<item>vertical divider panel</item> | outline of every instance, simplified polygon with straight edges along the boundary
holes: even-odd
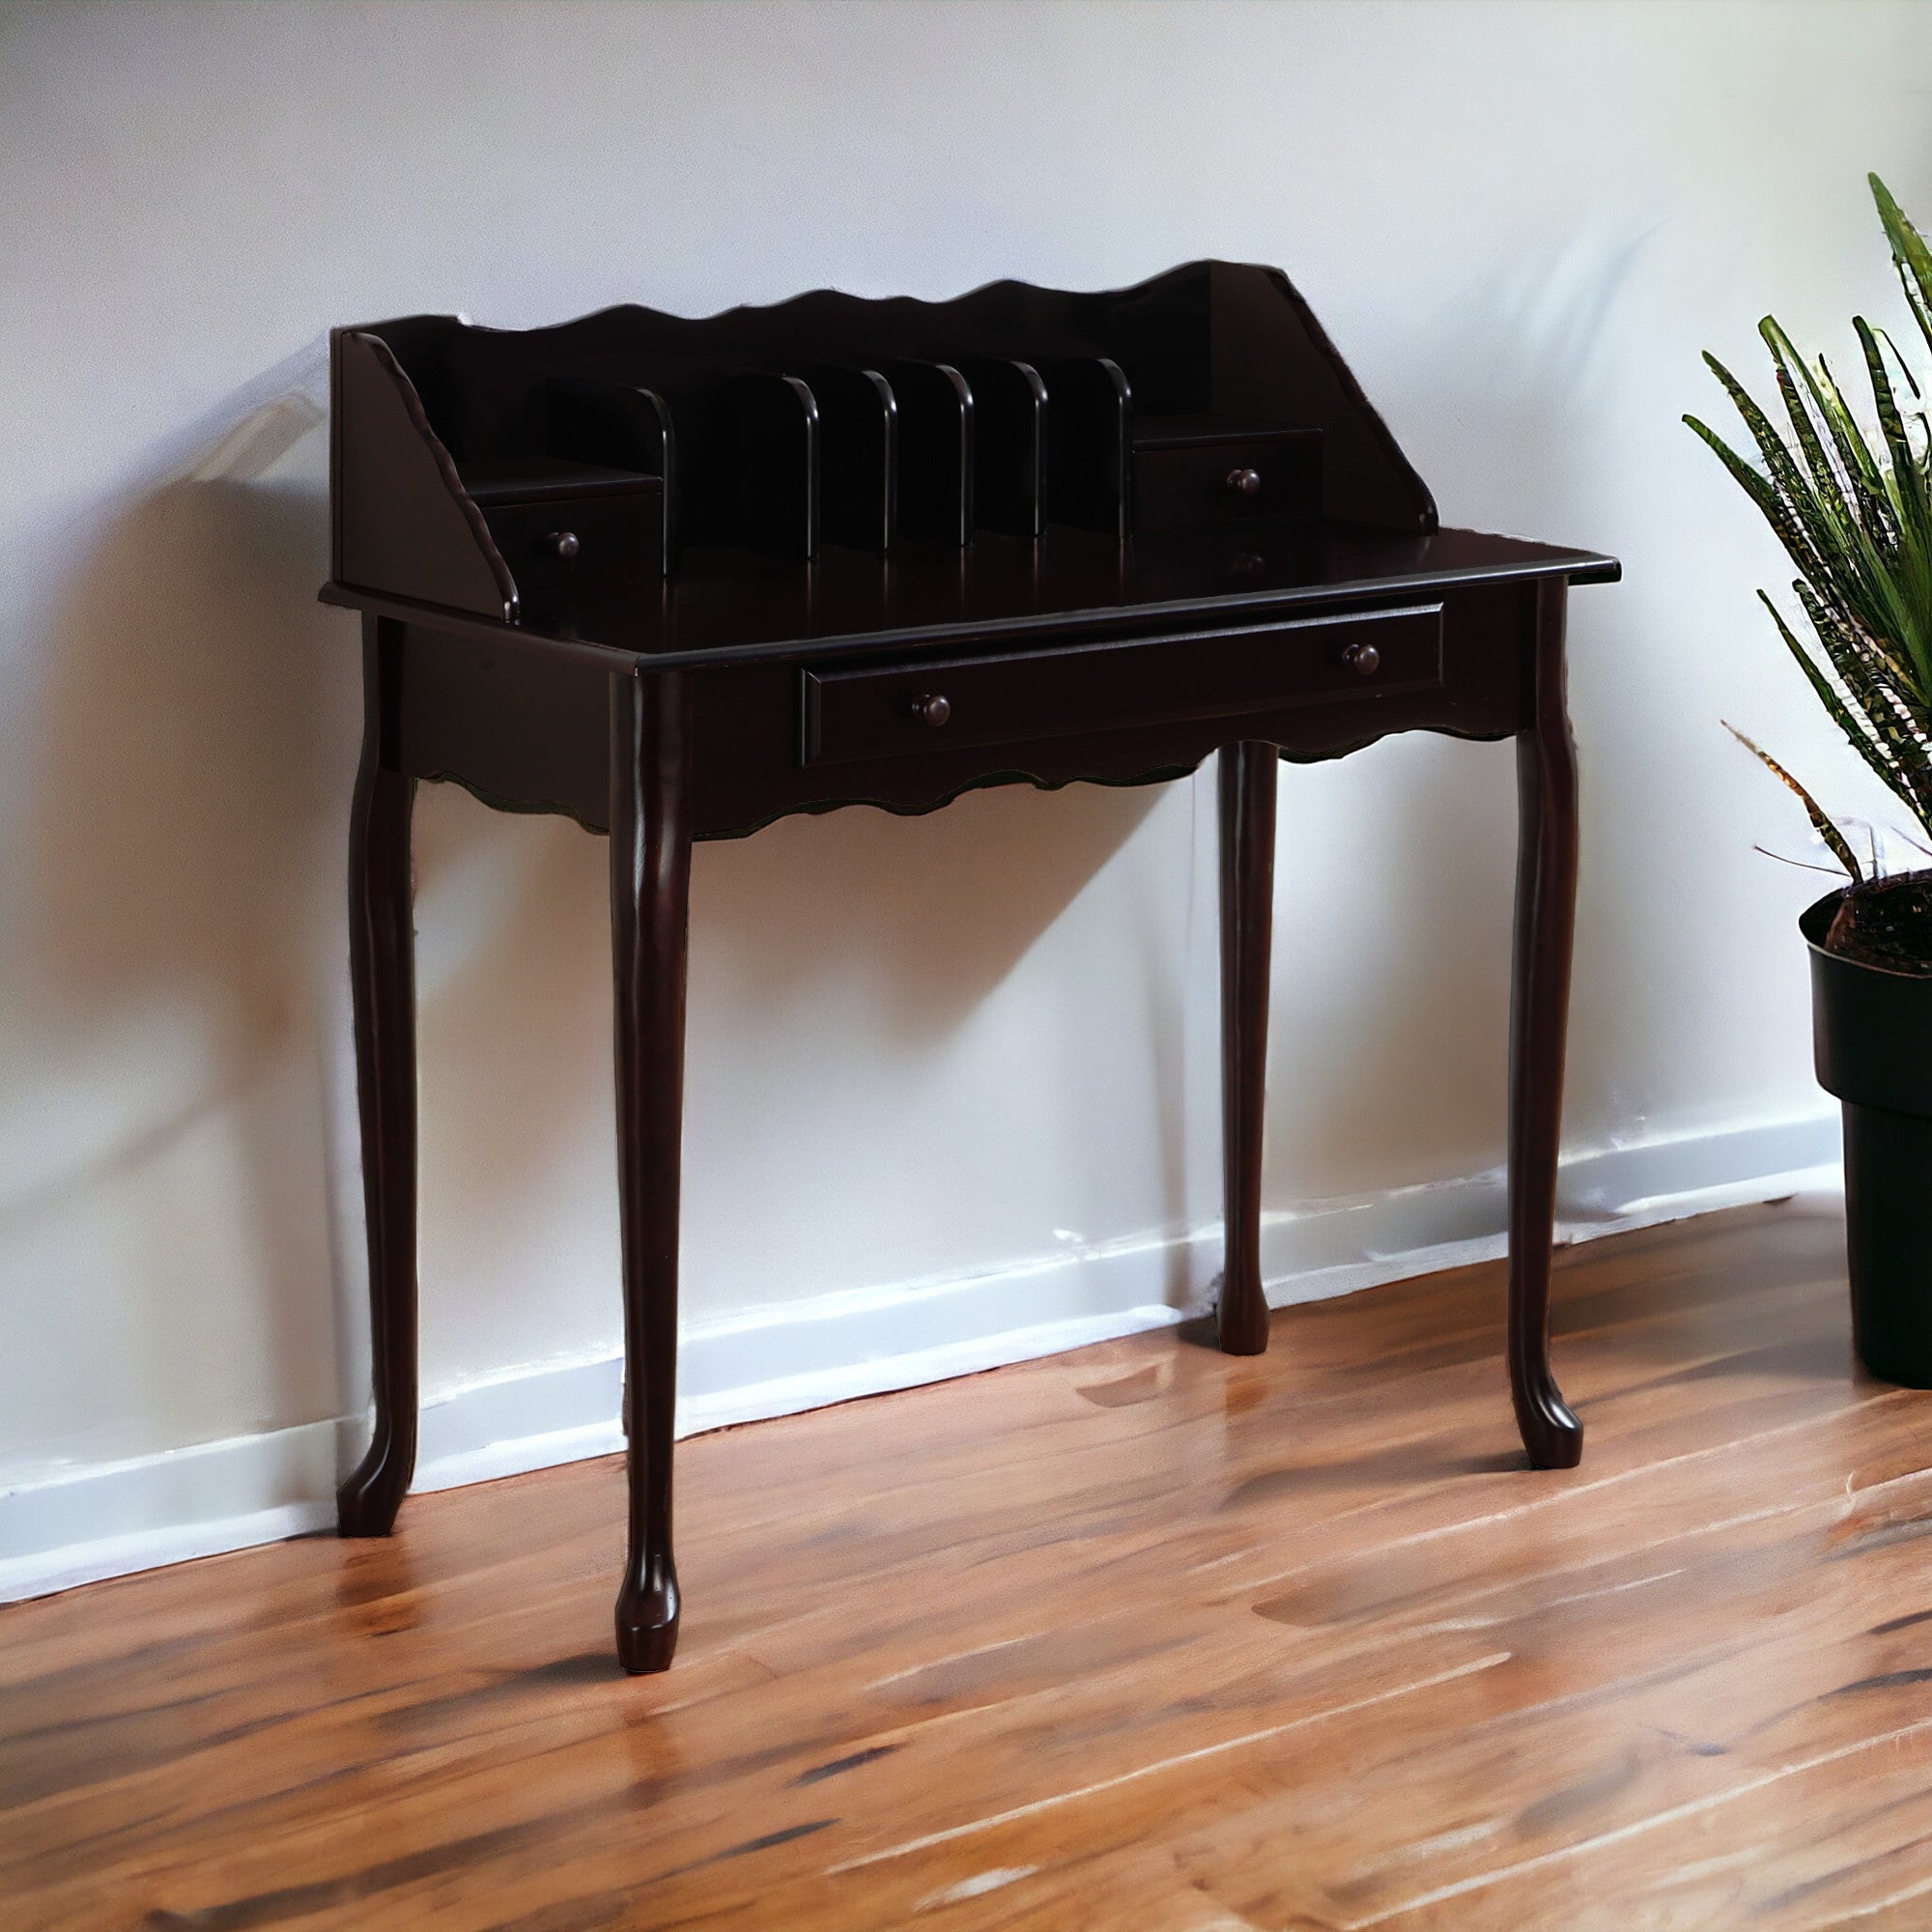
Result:
[[[1046,385],[1050,486],[1047,516],[1052,522],[1123,538],[1130,535],[1131,390],[1121,366],[1107,357],[1081,357],[1050,363],[1041,370]]]
[[[806,561],[817,555],[819,537],[818,412],[811,386],[800,377],[766,373],[730,374],[695,411],[701,422],[696,450],[685,451],[692,497],[687,533],[694,541],[747,549]]]
[[[898,532],[910,539],[956,547],[970,544],[974,516],[974,393],[961,370],[946,363],[894,360],[882,366],[896,402],[899,430]]]
[[[974,402],[974,521],[980,527],[1025,539],[1037,538],[1044,531],[1047,440],[1046,386],[1037,368],[1019,359],[975,359],[961,364],[971,385]]]
[[[820,536],[823,542],[874,553],[890,551],[896,529],[898,486],[898,414],[893,386],[879,370],[821,365],[806,372],[818,411]]]

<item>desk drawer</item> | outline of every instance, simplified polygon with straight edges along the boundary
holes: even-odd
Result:
[[[958,657],[802,673],[802,759],[807,765],[893,756],[1045,737],[1072,737],[1169,721],[1239,716],[1306,703],[1370,703],[1383,695],[1439,687],[1442,682],[1442,606],[1431,605],[1002,656]]]
[[[1133,476],[1135,536],[1293,518],[1319,522],[1322,499],[1322,444],[1320,431],[1258,432],[1238,438],[1222,435],[1135,443]]]
[[[662,578],[663,500],[661,491],[653,486],[627,493],[481,499],[480,504],[493,537],[518,586],[523,622],[543,626],[582,623],[587,605],[637,604],[657,597]]]

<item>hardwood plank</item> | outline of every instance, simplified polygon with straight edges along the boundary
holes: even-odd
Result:
[[[0,1614],[0,1923],[24,1927],[1135,1927],[1141,1932],[1531,1925],[1917,1924],[1932,1919],[1932,1606],[1930,1398],[1860,1378],[1848,1352],[1838,1223],[1763,1208],[1593,1244],[1564,1256],[1557,1276],[1558,1361],[1591,1434],[1579,1470],[1528,1473],[1514,1439],[1500,1360],[1501,1271],[1472,1268],[1276,1315],[1268,1355],[1237,1359],[1161,1334],[693,1441],[680,1452],[686,1633],[668,1676],[624,1681],[608,1654],[609,1590],[622,1537],[622,1467],[614,1459],[412,1501],[387,1545],[310,1540],[106,1583]]]

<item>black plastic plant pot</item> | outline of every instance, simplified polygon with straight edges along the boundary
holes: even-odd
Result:
[[[1842,895],[1833,892],[1808,908],[1799,923],[1810,950],[1816,1075],[1823,1087],[1842,1101],[1850,1288],[1855,1347],[1866,1369],[1885,1380],[1916,1388],[1932,1388],[1932,978],[1901,974],[1825,951],[1825,937]]]

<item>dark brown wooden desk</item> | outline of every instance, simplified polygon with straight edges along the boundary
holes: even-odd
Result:
[[[630,1549],[616,1609],[619,1655],[634,1672],[669,1664],[680,1612],[670,1533],[686,936],[691,844],[856,802],[923,813],[984,783],[1163,782],[1219,754],[1226,1253],[1217,1318],[1224,1350],[1257,1353],[1268,1337],[1258,1244],[1277,758],[1325,760],[1405,729],[1517,743],[1520,822],[1510,1074],[1509,1366],[1517,1418],[1533,1465],[1574,1465],[1582,1435],[1548,1367],[1548,1298],[1577,857],[1576,766],[1563,692],[1566,586],[1618,576],[1607,556],[1437,526],[1432,499],[1293,288],[1274,270],[1210,263],[1117,294],[1080,296],[1002,283],[945,305],[817,296],[696,322],[622,307],[546,330],[496,331],[435,316],[336,331],[333,346],[333,577],[323,597],[364,612],[365,737],[351,835],[352,943],[374,1347],[375,1439],[339,1496],[343,1535],[387,1534],[412,1477],[416,1438],[416,1138],[410,832],[415,783],[448,779],[503,810],[560,811],[610,837],[626,1351],[630,1392]]]

